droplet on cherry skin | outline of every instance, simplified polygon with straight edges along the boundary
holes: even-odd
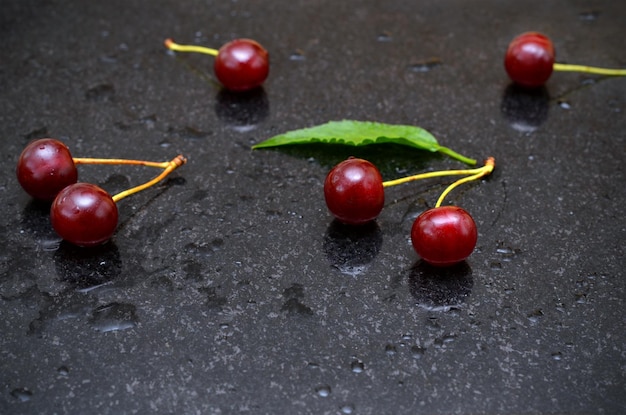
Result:
[[[18,181],[24,190],[35,199],[47,201],[52,201],[60,190],[71,184],[76,183],[79,175],[68,147],[60,141],[52,138],[44,138],[33,141],[26,146],[19,157],[16,169],[16,174]]]
[[[58,194],[51,205],[50,216],[52,225],[56,232],[65,240],[76,245],[85,247],[99,245],[110,239],[116,229],[118,220],[118,210],[116,204],[108,193],[98,186],[87,183],[76,183],[65,188]]]

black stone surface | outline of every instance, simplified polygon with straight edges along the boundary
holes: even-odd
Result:
[[[0,17],[1,240],[0,265],[0,414],[331,414],[626,413],[625,255],[624,189],[626,80],[568,73],[554,74],[544,89],[530,93],[511,87],[501,64],[508,41],[521,32],[538,29],[553,38],[561,62],[625,68],[626,3],[619,1],[405,1],[399,0],[153,1],[3,0]],[[490,178],[454,191],[446,201],[466,208],[479,224],[479,245],[465,264],[444,272],[424,266],[410,247],[409,230],[416,215],[434,204],[447,181],[434,180],[387,189],[387,203],[376,224],[357,232],[333,223],[323,201],[322,184],[329,167],[350,154],[368,157],[380,167],[386,180],[429,169],[458,168],[460,164],[446,158],[393,147],[360,150],[314,146],[272,151],[251,151],[249,146],[278,133],[343,118],[423,126],[450,148],[477,158],[496,157],[497,169]],[[46,135],[64,140],[75,156],[117,157],[167,160],[182,152],[190,161],[161,185],[120,202],[121,222],[112,242],[89,252],[63,244],[49,226],[47,209],[32,202],[15,180],[15,163],[25,144]],[[271,52],[271,73],[262,90],[241,97],[222,92],[212,77],[212,57],[168,53],[162,45],[165,38],[216,47],[238,36],[256,39]],[[80,166],[80,177],[115,192],[148,179],[155,171],[145,168]]]

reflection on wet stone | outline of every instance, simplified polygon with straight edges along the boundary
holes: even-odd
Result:
[[[383,240],[382,233],[377,223],[372,222],[359,226],[352,226],[343,224],[335,219],[330,225],[324,238],[323,248],[330,263],[341,272],[345,274],[355,276],[360,274],[366,269],[368,264],[374,259],[380,250]]]
[[[55,267],[60,280],[66,283],[71,287],[80,291],[89,291],[111,282],[118,278],[121,274],[122,264],[118,248],[111,242],[98,246],[90,248],[82,248],[63,242],[55,253],[54,257]]]
[[[50,223],[50,203],[32,199],[25,207],[22,213],[21,222],[22,228],[28,232],[36,241],[44,251],[52,251],[56,250],[61,242],[61,238],[56,233],[53,229]]]
[[[409,275],[409,289],[416,301],[416,305],[430,310],[439,311],[447,311],[453,308],[460,307],[471,293],[473,285],[472,271],[469,265],[465,261],[450,267],[435,267],[428,264],[423,261],[420,261],[411,268]]]
[[[263,88],[259,87],[249,91],[241,92],[234,92],[223,89],[218,93],[215,108],[216,113],[219,119],[232,129],[241,132],[251,131],[269,115],[269,101]]]
[[[95,330],[102,332],[107,332],[112,331],[123,330],[135,327],[138,323],[138,318],[136,314],[136,307],[131,304],[114,302],[109,304],[98,307],[94,309],[89,322]]]
[[[501,112],[512,128],[518,131],[528,133],[535,131],[547,120],[549,109],[549,93],[545,87],[535,88],[530,89],[521,87],[515,84],[510,84],[505,90],[501,104]]]

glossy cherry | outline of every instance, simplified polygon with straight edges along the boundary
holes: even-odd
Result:
[[[69,185],[77,182],[78,172],[68,147],[60,141],[50,138],[44,138],[32,142],[25,147],[18,160],[16,171],[18,181],[24,190],[34,198],[47,201],[53,200],[60,190]]]
[[[412,245],[419,256],[426,262],[435,266],[449,266],[465,260],[474,250],[477,240],[477,230],[475,222],[469,213],[460,207],[449,206],[430,209],[420,214],[413,224],[411,231]]]
[[[110,239],[116,229],[118,221],[118,208],[112,197],[103,189],[93,184],[85,183],[76,183],[66,187],[58,193],[51,206],[50,215],[52,225],[55,231],[65,240],[79,246],[93,246],[101,244]]]
[[[256,41],[249,39],[236,39],[225,44],[220,48],[214,62],[214,67],[215,75],[224,87],[232,91],[243,91],[252,89],[261,85],[265,80],[269,73],[269,53]]]
[[[356,158],[349,158],[336,165],[327,175],[324,185],[324,193],[327,206],[330,212],[341,222],[354,225],[366,223],[376,218],[382,210],[384,203],[384,191],[382,177],[376,166],[367,160]]]
[[[527,87],[538,87],[544,85],[551,75],[554,69],[555,55],[555,50],[552,41],[546,36],[537,32],[526,32],[514,38],[508,47],[505,57],[504,63],[506,71],[510,78],[517,84]]]

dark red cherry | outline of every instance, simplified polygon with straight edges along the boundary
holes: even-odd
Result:
[[[51,206],[50,216],[53,229],[65,240],[79,246],[94,246],[105,242],[111,238],[117,226],[118,220],[118,210],[116,204],[107,192],[94,184],[84,183],[76,183],[66,187],[58,193]]]
[[[258,42],[248,39],[236,39],[225,44],[220,48],[214,62],[214,69],[216,76],[226,89],[233,91],[243,91],[252,89],[261,85],[265,80],[269,73],[269,53]]]
[[[28,194],[37,199],[49,201],[53,200],[60,190],[71,184],[76,183],[78,175],[72,156],[67,146],[58,140],[50,138],[44,138],[32,142],[24,148],[18,160],[16,171],[18,181],[22,187]]]
[[[354,225],[366,223],[376,218],[382,210],[384,203],[384,191],[381,174],[374,164],[366,160],[355,158],[350,158],[336,165],[327,175],[324,185],[324,193],[327,206],[330,212],[341,222]]]
[[[510,78],[517,84],[527,87],[538,87],[544,85],[552,73],[555,60],[555,50],[552,41],[546,36],[537,32],[526,32],[513,39],[508,48],[506,53],[504,62],[506,71]]]
[[[417,217],[412,227],[411,238],[414,249],[421,258],[428,263],[435,266],[449,266],[465,260],[474,250],[477,240],[477,230],[475,222],[469,213],[460,207],[446,206],[427,210]]]

